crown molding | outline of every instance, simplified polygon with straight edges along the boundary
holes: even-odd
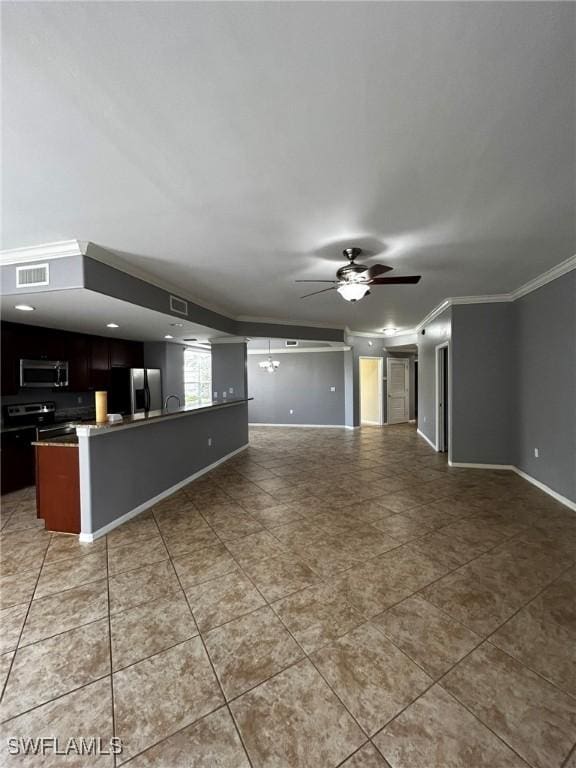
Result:
[[[238,344],[247,343],[248,338],[243,336],[240,337],[236,336],[226,336],[224,337],[214,337],[208,339],[211,345],[232,344]]]
[[[576,268],[576,254],[533,279],[524,284],[510,294],[512,300],[514,301],[566,274]]]
[[[345,345],[340,347],[313,347],[297,348],[275,349],[271,350],[270,354],[274,355],[283,354],[321,353],[332,352],[343,352],[352,350],[350,346]],[[268,357],[269,355],[268,350],[261,350],[249,349],[247,352],[248,355],[258,355]]]
[[[82,256],[86,254],[88,243],[77,240],[67,240],[13,249],[7,249],[0,251],[0,265],[8,265],[25,263],[48,259],[49,260],[74,256]]]

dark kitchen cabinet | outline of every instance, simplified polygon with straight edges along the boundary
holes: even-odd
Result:
[[[15,394],[18,392],[19,382],[18,353],[17,339],[14,329],[6,324],[2,324],[1,343],[1,390],[3,396]]]
[[[131,368],[141,368],[144,364],[144,348],[141,342],[82,334],[16,323],[1,323],[1,382],[3,396],[19,393],[19,371],[20,359],[32,359],[63,360],[69,363],[69,382],[68,391],[77,392],[110,389],[112,367]]]
[[[92,336],[90,339],[90,360],[89,383],[89,389],[98,390],[108,390],[110,383],[110,344],[107,338]]]
[[[133,341],[112,339],[110,342],[110,363],[112,367],[135,368],[141,368],[144,366],[143,355],[143,347],[142,343]]]
[[[77,334],[70,334],[67,341],[65,358],[69,364],[69,383],[68,390],[74,392],[82,392],[90,389],[90,351],[91,353],[89,338],[85,336]]]
[[[36,434],[34,428],[25,428],[12,431],[2,432],[1,437],[0,464],[2,484],[2,495],[22,488],[34,485],[35,481],[35,464],[34,449],[31,444]]]

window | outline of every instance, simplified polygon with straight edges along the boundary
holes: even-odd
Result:
[[[211,362],[211,352],[207,350],[190,347],[186,347],[184,354],[184,371],[185,405],[198,405],[209,404],[212,399]]]

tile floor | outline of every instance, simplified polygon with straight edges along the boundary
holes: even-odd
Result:
[[[344,432],[337,430],[252,429],[250,449],[92,545],[79,545],[75,537],[47,533],[37,522],[31,489],[4,498],[1,534],[0,685],[4,686],[0,712],[1,765],[233,768],[517,768],[571,768],[576,765],[576,514],[509,472],[452,469],[407,426]],[[112,736],[122,738],[123,750],[117,757],[8,756],[7,738],[53,736],[62,739],[100,737],[105,747]]]

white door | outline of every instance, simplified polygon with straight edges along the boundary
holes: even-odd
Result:
[[[395,358],[387,357],[387,364],[388,412],[387,424],[393,424],[405,422],[409,421],[409,359]]]

